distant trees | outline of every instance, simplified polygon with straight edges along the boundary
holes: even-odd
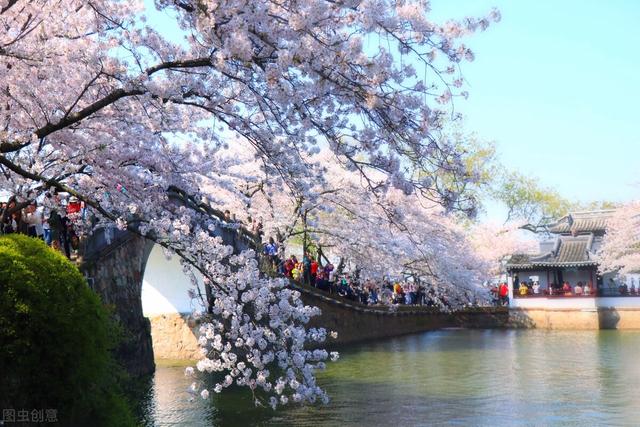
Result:
[[[557,190],[543,186],[536,177],[528,177],[516,171],[504,170],[497,178],[493,184],[492,197],[506,206],[507,210],[506,222],[513,221],[519,222],[522,228],[535,232],[544,231],[550,223],[572,211],[611,209],[617,207],[617,203],[606,201],[597,201],[583,202],[569,199],[561,195]]]

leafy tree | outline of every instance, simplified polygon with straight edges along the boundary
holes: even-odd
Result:
[[[523,222],[522,228],[528,229],[532,231],[540,231],[545,230],[547,226],[555,220],[573,211],[609,209],[616,208],[619,204],[608,201],[597,201],[583,202],[568,199],[552,188],[543,187],[535,177],[528,177],[513,171],[506,171],[493,183],[492,197],[505,204],[508,210],[506,222],[513,220]]]
[[[121,426],[134,424],[128,404],[120,391],[120,381],[125,379],[110,352],[117,340],[117,334],[106,310],[95,293],[90,290],[80,272],[62,255],[49,248],[42,241],[19,235],[0,236],[0,349],[0,364],[3,378],[0,382],[0,407],[5,408],[49,408],[57,410],[57,418],[64,425],[106,425]]]
[[[518,219],[523,220],[533,225],[538,225],[549,221],[554,218],[558,218],[570,211],[574,205],[573,203],[563,197],[556,191],[552,189],[541,187],[538,181],[534,178],[525,176],[517,172],[506,172],[498,184],[497,188],[494,193],[494,197],[505,204],[508,210],[507,221]]]

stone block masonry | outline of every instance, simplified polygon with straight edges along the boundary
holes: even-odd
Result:
[[[198,342],[198,331],[199,325],[190,314],[172,313],[150,316],[151,332],[153,347],[153,352],[156,359],[179,360],[197,360],[201,357]]]
[[[452,314],[443,313],[427,307],[411,306],[401,306],[394,312],[387,307],[365,306],[339,298],[334,298],[313,289],[296,287],[301,293],[304,304],[320,307],[322,315],[311,320],[309,327],[323,327],[328,331],[338,331],[338,340],[328,340],[327,345],[338,345],[385,338],[451,327],[488,328],[504,328],[509,314],[507,309],[472,309]],[[190,314],[180,313],[167,313],[151,316],[150,320],[154,354],[157,360],[196,360],[201,358],[197,341],[199,324]]]
[[[116,357],[132,376],[137,377],[154,373],[155,367],[151,337],[151,323],[143,316],[141,298],[142,277],[143,277],[147,259],[152,247],[153,243],[141,237],[128,233],[121,233],[106,242],[99,241],[105,236],[98,234],[89,242],[92,246],[84,250],[83,264],[79,267],[85,275],[91,288],[99,295],[106,306],[111,309],[115,318],[123,329],[124,340],[116,350]]]

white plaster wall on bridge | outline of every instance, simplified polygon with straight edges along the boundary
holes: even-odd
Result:
[[[202,306],[188,296],[188,290],[192,287],[190,281],[182,270],[178,257],[174,256],[169,260],[165,257],[161,246],[155,244],[149,256],[143,278],[142,291],[141,290],[143,312],[146,318],[163,314],[192,313],[194,309],[202,311]]]

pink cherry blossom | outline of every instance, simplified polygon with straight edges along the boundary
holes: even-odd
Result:
[[[358,238],[344,221],[336,231],[338,250],[352,243],[351,257],[380,266],[394,254],[413,248],[401,261],[432,268],[432,276],[443,283],[467,282],[476,262],[467,258],[465,235],[444,215],[445,211],[474,209],[461,195],[435,185],[442,170],[459,180],[467,180],[463,164],[455,161],[455,147],[434,140],[451,96],[458,95],[459,63],[473,58],[470,50],[458,40],[500,18],[495,12],[472,26],[468,21],[432,22],[426,1],[386,1],[156,0],[154,5],[180,29],[179,41],[164,29],[151,27],[142,1],[96,0],[92,2],[1,0],[0,9],[0,187],[24,202],[41,199],[52,189],[74,195],[87,205],[98,227],[110,224],[147,236],[181,259],[194,284],[193,294],[204,299],[211,312],[203,315],[202,338],[203,358],[196,368],[225,375],[212,389],[217,393],[234,384],[250,387],[260,401],[276,406],[290,402],[329,401],[314,379],[329,354],[306,349],[324,341],[327,331],[306,327],[310,318],[319,314],[316,308],[304,306],[298,293],[287,288],[285,282],[260,276],[254,252],[235,253],[210,231],[221,227],[238,228],[209,215],[210,209],[230,205],[242,216],[254,195],[269,192],[306,209],[329,199],[338,182],[324,177],[327,165],[344,170],[346,185],[357,193],[340,195],[325,207],[346,219],[352,206],[364,233]],[[275,227],[296,228],[290,208],[273,214]],[[429,71],[437,71],[438,80],[417,86],[415,78]],[[327,226],[325,216],[317,212],[318,231]],[[385,248],[368,257],[366,249],[378,244]],[[268,370],[275,363],[279,368],[277,376]],[[75,226],[91,229],[78,219]],[[401,50],[403,62],[393,56]]]

